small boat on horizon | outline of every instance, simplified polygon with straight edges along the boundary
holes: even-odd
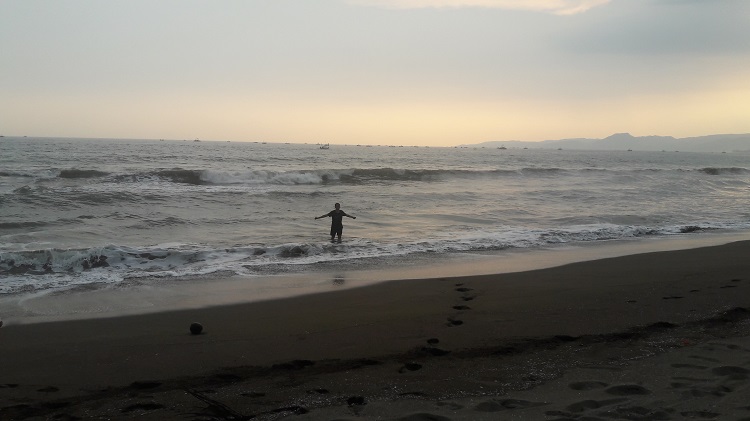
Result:
[[[319,145],[321,146],[318,148],[323,149],[329,149],[329,144],[328,143],[326,144]]]

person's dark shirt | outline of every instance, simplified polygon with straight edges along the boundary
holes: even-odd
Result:
[[[333,210],[326,215],[332,218],[332,226],[342,226],[343,224],[343,218],[344,216],[348,216],[343,210],[337,209],[339,210]]]

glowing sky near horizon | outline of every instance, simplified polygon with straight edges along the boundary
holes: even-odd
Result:
[[[750,133],[750,0],[243,0],[221,1],[175,0],[59,0],[3,0],[0,7],[0,135],[182,139],[447,146],[493,140],[540,140],[578,137],[601,138],[617,132],[685,137],[722,133]]]

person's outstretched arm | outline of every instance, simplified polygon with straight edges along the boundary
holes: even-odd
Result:
[[[325,214],[325,215],[315,217],[314,219],[317,219],[315,220],[323,218],[330,216],[329,214]]]
[[[344,216],[350,217],[348,218],[357,219],[355,218],[357,217],[353,216],[347,214]]]

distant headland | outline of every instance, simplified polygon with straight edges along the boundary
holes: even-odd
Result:
[[[643,136],[637,137],[627,133],[618,133],[602,139],[579,138],[541,141],[491,141],[464,146],[523,148],[535,149],[542,148],[589,150],[623,150],[646,151],[674,151],[697,152],[750,152],[750,134],[720,134],[696,137],[678,138],[670,136]]]

